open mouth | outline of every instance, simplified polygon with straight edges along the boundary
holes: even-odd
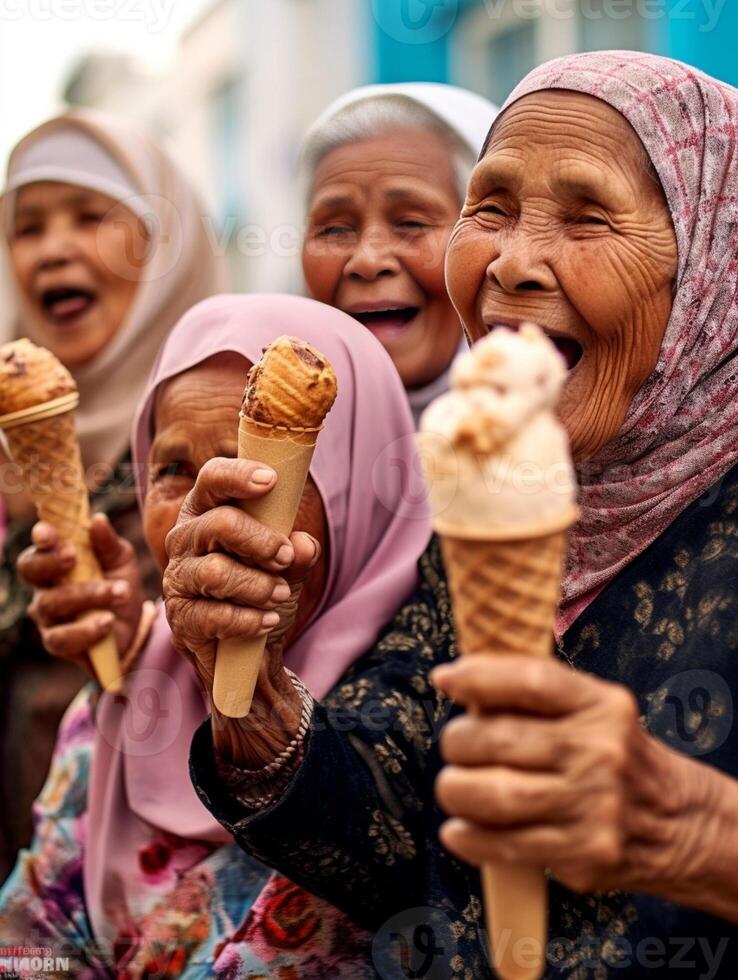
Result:
[[[571,370],[578,364],[582,357],[583,353],[582,346],[577,342],[569,338],[560,337],[549,334],[549,338],[566,362],[567,370]]]
[[[572,370],[579,362],[583,355],[583,348],[581,344],[572,338],[550,332],[541,324],[542,329],[564,359],[568,370]],[[487,330],[492,330],[499,326],[503,326],[514,331],[518,330],[523,322],[505,321],[486,322]]]
[[[407,326],[413,321],[420,311],[418,307],[403,307],[351,312],[351,315],[369,329],[373,331],[394,330],[400,330]]]
[[[40,299],[41,305],[47,317],[53,322],[59,325],[66,325],[75,321],[87,313],[96,301],[95,295],[85,290],[74,287],[66,287],[45,290],[41,295]]]

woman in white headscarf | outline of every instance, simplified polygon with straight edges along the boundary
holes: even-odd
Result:
[[[145,549],[136,503],[129,451],[132,417],[160,345],[184,310],[222,288],[219,268],[207,240],[203,204],[178,167],[153,139],[118,118],[87,110],[74,110],[48,121],[24,137],[11,153],[0,215],[7,249],[10,301],[18,313],[12,335],[29,338],[53,351],[73,374],[81,394],[77,422],[83,461],[95,508],[107,515],[93,520],[92,537],[104,569],[114,570],[125,558],[114,546],[110,524],[140,557],[145,589],[151,597],[159,593],[159,576]],[[27,611],[30,595],[15,572],[17,555],[29,544],[34,511],[7,461],[0,490],[7,515],[6,536],[0,568],[0,636],[2,695],[0,741],[4,827],[0,826],[0,874],[14,858],[14,851],[30,837],[30,808],[45,775],[60,715],[83,680],[76,666],[62,659],[46,657]],[[111,630],[109,621],[99,626],[101,634]],[[121,608],[133,597],[122,597]]]
[[[306,134],[300,158],[300,176],[307,208],[307,225],[302,258],[306,285],[311,295],[350,314],[373,332],[391,356],[407,390],[416,421],[427,404],[446,389],[449,365],[463,341],[461,325],[446,292],[444,266],[446,245],[463,203],[467,180],[498,109],[480,95],[452,86],[429,82],[361,87],[339,98],[323,112]]]

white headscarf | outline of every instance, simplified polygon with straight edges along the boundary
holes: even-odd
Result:
[[[314,134],[346,108],[371,99],[401,96],[424,108],[451,129],[454,133],[469,149],[472,155],[477,158],[493,122],[499,112],[499,108],[481,95],[459,87],[440,83],[414,82],[415,83],[378,84],[359,87],[341,95],[322,112],[305,135],[303,147],[309,142]]]
[[[10,158],[2,207],[2,224],[7,233],[12,224],[16,193],[22,187],[38,181],[61,181],[106,194],[137,214],[146,224],[150,239],[149,254],[125,321],[110,341],[88,364],[71,369],[80,391],[77,426],[85,468],[100,464],[113,468],[127,450],[134,413],[157,353],[172,326],[189,307],[224,288],[223,273],[206,236],[205,209],[191,185],[165,151],[156,142],[121,119],[91,110],[74,110],[42,124],[16,146]],[[24,313],[24,301],[13,282],[19,313],[15,334],[43,343]]]
[[[412,83],[370,85],[355,89],[339,97],[324,110],[305,135],[300,167],[300,183],[306,199],[314,175],[307,170],[304,151],[316,134],[347,108],[369,100],[400,96],[423,108],[448,127],[468,150],[473,161],[478,157],[489,130],[499,111],[498,107],[479,94],[454,86],[437,83]],[[433,399],[448,390],[448,370],[424,387],[407,391],[416,426],[422,412]],[[466,349],[466,341],[462,338],[460,350]]]

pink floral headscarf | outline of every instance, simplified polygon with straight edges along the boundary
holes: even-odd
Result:
[[[633,400],[619,435],[581,469],[581,519],[572,532],[557,633],[559,637],[595,597],[628,563],[645,550],[688,505],[716,483],[738,460],[738,91],[684,64],[666,58],[625,51],[607,51],[555,59],[530,73],[511,94],[502,110],[531,92],[553,89],[571,90],[591,95],[611,105],[627,119],[643,143],[663,185],[676,232],[679,260],[673,307],[656,369]]]

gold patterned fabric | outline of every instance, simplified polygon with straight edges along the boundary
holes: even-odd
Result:
[[[393,955],[418,975],[470,980],[492,976],[486,956],[478,874],[450,857],[439,845],[436,831],[443,818],[433,797],[433,783],[441,765],[436,739],[445,720],[456,711],[427,683],[429,669],[456,656],[449,597],[438,542],[434,541],[421,561],[421,586],[376,645],[316,708],[303,763],[281,799],[256,814],[243,806],[216,778],[208,724],[195,735],[191,759],[193,779],[204,802],[244,848],[312,892],[325,897],[375,933],[375,957]],[[629,686],[639,700],[644,725],[673,748],[738,777],[738,729],[734,724],[734,702],[738,691],[738,468],[734,468],[713,488],[687,508],[673,524],[605,589],[564,636],[557,653],[576,667]],[[628,894],[576,895],[552,880],[547,979],[590,980],[678,977],[738,978],[738,928],[719,919],[649,896]]]

